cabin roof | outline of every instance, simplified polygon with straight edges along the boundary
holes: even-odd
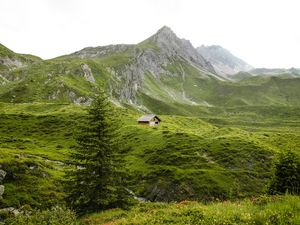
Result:
[[[139,118],[138,121],[139,122],[148,122],[152,120],[153,118],[157,118],[160,122],[162,120],[157,116],[154,114],[148,114],[146,115],[145,115]]]

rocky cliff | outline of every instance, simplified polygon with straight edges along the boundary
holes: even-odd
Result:
[[[4,194],[5,188],[3,184],[2,186],[2,183],[6,175],[6,172],[4,170],[0,169],[0,199],[2,199],[2,195]]]
[[[179,71],[171,70],[169,69],[176,64],[179,68],[181,63],[187,64],[191,66],[200,73],[210,74],[210,76],[220,79],[217,75],[211,63],[201,56],[188,40],[178,38],[174,32],[168,27],[164,26],[154,35],[142,42],[136,45],[111,45],[102,47],[86,48],[64,57],[65,58],[75,58],[86,59],[103,60],[108,58],[110,63],[106,63],[106,69],[113,77],[108,85],[111,93],[113,93],[116,98],[122,101],[126,101],[134,104],[138,104],[137,93],[147,88],[145,82],[145,75],[147,74],[157,80],[161,80],[164,76],[177,77],[183,77],[186,73],[182,67]],[[117,63],[117,61],[122,61],[122,63]],[[205,78],[210,78],[206,74]],[[113,62],[110,60],[116,60]]]

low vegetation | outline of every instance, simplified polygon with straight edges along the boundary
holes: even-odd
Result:
[[[205,202],[226,201],[222,203],[204,205],[196,203],[197,207],[204,208],[217,207],[220,211],[226,202],[234,208],[241,204],[245,213],[249,211],[252,218],[263,217],[257,212],[262,209],[260,205],[252,204],[250,200],[235,202],[227,202],[254,196],[259,196],[266,192],[274,174],[273,163],[279,153],[291,150],[299,157],[300,149],[300,123],[296,108],[274,107],[242,107],[240,108],[217,108],[204,110],[198,117],[192,117],[169,115],[160,115],[162,122],[159,127],[152,127],[137,125],[136,120],[141,114],[129,109],[118,109],[118,113],[123,124],[119,131],[121,136],[118,140],[125,163],[124,172],[129,173],[128,187],[133,195],[153,201],[161,201],[170,202],[170,205],[163,203],[139,205],[129,211],[115,210],[100,213],[107,216],[104,222],[122,218],[122,222],[130,224],[139,208],[156,208],[158,204],[164,207],[163,218],[167,220],[172,217],[177,204],[173,201],[194,200]],[[0,161],[1,169],[5,170],[7,174],[4,180],[5,192],[0,202],[0,208],[11,207],[18,209],[25,205],[33,209],[46,210],[58,204],[63,204],[66,196],[62,183],[66,169],[70,168],[68,162],[70,151],[74,150],[76,143],[73,135],[79,123],[87,116],[83,107],[67,104],[56,104],[42,103],[20,104],[0,103],[0,116],[1,120],[0,133]],[[266,214],[257,224],[266,224],[274,209],[274,217],[284,217],[284,212],[276,211],[270,200],[265,206]],[[288,197],[283,199],[276,199],[273,205],[288,207],[290,200],[297,197]],[[224,213],[224,221],[234,221],[233,217],[227,218]],[[121,212],[112,218],[110,212]],[[94,224],[102,224],[101,220],[96,218]],[[93,221],[98,214],[92,216],[87,219]],[[207,214],[204,221],[208,221],[211,214]],[[188,207],[194,207],[192,203],[188,203]],[[149,217],[144,220],[152,223]],[[290,224],[296,224],[292,218]],[[182,221],[189,221],[186,217]],[[145,211],[144,217],[149,212]],[[126,219],[121,216],[126,214]]]
[[[224,202],[204,204],[196,202],[186,201],[168,204],[164,203],[142,203],[127,211],[119,209],[114,209],[90,215],[81,219],[81,223],[93,225],[102,224],[143,225],[166,224],[176,224],[180,225],[185,224],[195,225],[199,224],[207,225],[236,224],[240,225],[244,224],[251,225],[264,225],[268,224],[272,225],[287,224],[295,225],[300,223],[300,198],[295,196],[285,196],[269,197],[263,196],[236,202],[226,201]]]
[[[72,225],[76,223],[76,214],[72,211],[66,208],[57,206],[50,209],[42,211],[38,210],[24,211],[16,216],[12,217],[4,222],[8,225]]]

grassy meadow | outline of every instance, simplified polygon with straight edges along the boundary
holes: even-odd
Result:
[[[291,196],[273,199],[265,197],[266,203],[258,204],[250,199],[265,194],[273,172],[272,165],[277,153],[290,149],[300,154],[300,121],[297,108],[278,107],[272,108],[272,116],[268,107],[251,107],[247,109],[243,108],[218,108],[202,110],[201,115],[195,116],[159,115],[163,122],[157,127],[138,125],[136,121],[142,114],[136,111],[124,108],[118,108],[119,117],[122,124],[118,141],[124,154],[125,164],[124,170],[128,175],[128,187],[136,196],[145,198],[150,201],[166,203],[142,203],[127,211],[116,209],[87,217],[83,221],[92,224],[104,224],[110,221],[114,224],[295,224],[300,218],[295,216],[299,210],[298,198]],[[0,201],[0,207],[22,207],[43,209],[63,204],[64,191],[61,183],[64,179],[64,171],[69,168],[68,157],[75,145],[74,137],[77,125],[85,115],[85,107],[71,104],[33,103],[14,104],[10,103],[0,103],[0,165],[7,173],[4,183],[5,193]],[[289,223],[282,223],[288,218]]]
[[[276,197],[270,197],[262,196],[258,198],[247,199],[242,201],[230,202],[232,201],[217,202],[206,204],[190,201],[184,201],[176,203],[141,203],[128,211],[119,209],[114,209],[90,215],[85,217],[80,220],[80,224],[99,225],[97,224],[132,225],[176,224],[180,225],[184,224],[189,225],[226,225],[233,224],[240,225],[266,225],[293,224],[295,225],[300,223],[300,201],[299,197],[286,195],[288,196]]]

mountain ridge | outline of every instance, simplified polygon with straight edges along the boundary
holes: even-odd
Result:
[[[230,52],[222,47],[218,45],[214,45],[208,46],[203,45],[199,47],[198,46],[197,50],[201,55],[209,61],[211,62],[214,67],[215,71],[219,74],[228,78],[233,75],[239,72],[247,72],[255,68],[253,67],[239,58],[235,56]]]
[[[5,74],[0,72],[0,101],[9,102],[54,102],[84,104],[89,104],[94,94],[99,88],[106,91],[114,103],[128,107],[133,107],[139,110],[157,113],[195,114],[200,107],[222,107],[264,105],[299,105],[300,94],[297,88],[299,80],[295,77],[279,77],[275,79],[262,76],[258,79],[250,73],[239,74],[236,78],[226,79],[212,71],[212,64],[199,54],[189,41],[178,38],[174,32],[168,27],[163,27],[150,37],[135,45],[112,45],[96,47],[88,47],[73,53],[48,60],[34,60],[24,67],[17,67],[12,70],[6,68],[3,63],[1,68],[5,68]],[[22,56],[14,53],[16,59]]]

